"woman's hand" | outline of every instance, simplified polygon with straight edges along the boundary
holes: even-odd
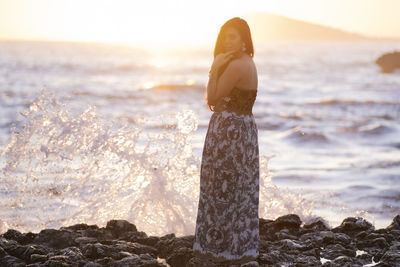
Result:
[[[210,73],[216,71],[222,66],[232,59],[233,58],[236,51],[228,51],[230,52],[222,53],[218,54],[215,58],[212,64],[211,68]]]

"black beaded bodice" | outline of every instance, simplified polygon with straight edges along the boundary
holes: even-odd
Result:
[[[231,91],[229,95],[220,99],[217,104],[213,107],[213,111],[217,112],[226,110],[227,111],[234,112],[238,114],[247,114],[252,115],[252,108],[256,99],[257,94],[257,90],[247,90],[241,89],[234,87]]]

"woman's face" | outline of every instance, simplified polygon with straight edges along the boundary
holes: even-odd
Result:
[[[228,27],[225,32],[223,42],[224,51],[225,53],[230,51],[239,50],[242,48],[243,42],[239,33],[236,29],[232,27]]]

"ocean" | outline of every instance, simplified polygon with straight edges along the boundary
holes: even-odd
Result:
[[[204,100],[209,68],[212,62],[212,47],[153,51],[142,48],[112,44],[32,41],[3,41],[0,46],[0,234],[12,228],[25,232],[82,223],[104,225],[110,219],[125,219],[137,225],[139,230],[154,235],[174,233],[178,236],[194,234],[199,192],[201,154],[211,112],[207,109]],[[295,212],[305,223],[321,216],[334,228],[347,216],[362,216],[379,228],[386,227],[400,210],[400,69],[392,74],[383,74],[374,62],[380,55],[400,48],[400,42],[376,41],[354,42],[277,42],[255,46],[255,61],[259,77],[258,95],[253,110],[259,133],[260,167],[260,217],[268,219]]]

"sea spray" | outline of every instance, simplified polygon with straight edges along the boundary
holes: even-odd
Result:
[[[2,173],[0,192],[3,207],[0,224],[0,233],[12,228],[22,231],[38,231],[44,228],[53,228],[80,223],[103,225],[110,219],[125,219],[137,225],[140,230],[153,235],[162,235],[174,232],[177,236],[193,234],[195,225],[199,192],[200,159],[194,155],[191,143],[191,133],[197,129],[198,119],[195,111],[187,110],[159,116],[143,118],[140,114],[128,123],[111,121],[99,115],[94,106],[74,108],[70,102],[66,101],[61,102],[52,91],[42,90],[41,94],[26,109],[21,111],[22,119],[12,130],[11,138],[0,154],[0,161]],[[272,218],[289,213],[297,213],[304,222],[312,217],[313,203],[305,202],[300,195],[282,194],[272,181],[273,174],[268,169],[268,162],[273,156],[260,156],[260,203],[259,216],[265,218]]]

